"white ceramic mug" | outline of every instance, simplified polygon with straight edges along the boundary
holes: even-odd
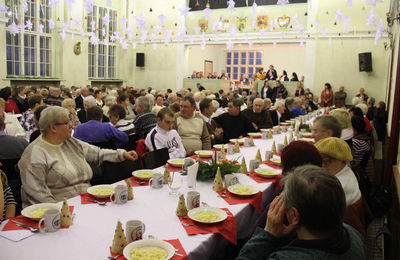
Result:
[[[214,153],[214,161],[217,162],[221,161],[221,151],[220,150],[216,150]]]
[[[268,139],[268,132],[263,132],[262,135],[262,139]]]
[[[244,138],[244,146],[246,147],[250,147],[253,145],[251,143],[251,139],[249,138]]]
[[[260,164],[261,163],[257,160],[250,160],[249,170],[250,172],[254,172],[254,170],[258,168]]]
[[[118,204],[123,204],[127,202],[128,200],[128,191],[126,186],[122,185],[119,185],[114,188],[114,192],[111,196],[110,194],[110,200],[115,203]]]
[[[227,154],[231,155],[235,153],[235,145],[231,144],[228,144],[227,147]]]
[[[149,184],[152,188],[159,189],[163,187],[163,175],[159,173],[154,173],[156,174],[153,174],[151,179],[149,180]]]
[[[54,232],[59,230],[60,228],[60,211],[57,209],[50,209],[44,212],[44,217],[40,220],[38,225],[40,230],[42,231],[49,232]],[[41,226],[42,222],[44,222],[44,230]]]
[[[145,225],[142,221],[138,220],[128,220],[126,224],[126,238],[128,243],[130,243],[137,240],[141,240],[145,231]]]
[[[266,151],[265,154],[265,159],[266,161],[270,161],[273,156],[273,152],[271,151]]]
[[[233,174],[225,174],[224,178],[225,184],[225,188],[229,188],[228,187],[239,183],[237,176],[236,176]]]
[[[200,206],[200,193],[196,191],[189,191],[187,194],[187,209],[190,210],[194,208],[196,208]]]

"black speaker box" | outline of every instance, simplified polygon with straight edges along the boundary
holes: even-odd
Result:
[[[366,52],[368,53],[359,53],[359,71],[362,72],[362,71],[371,72],[372,70],[372,57],[371,52]]]
[[[136,53],[136,66],[139,67],[144,67],[145,62],[144,57],[144,53]]]

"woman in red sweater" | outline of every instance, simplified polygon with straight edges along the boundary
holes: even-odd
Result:
[[[333,93],[331,85],[329,83],[325,83],[324,88],[324,89],[321,94],[321,107],[328,107],[332,106],[333,102]]]
[[[9,113],[20,114],[20,112],[17,105],[14,100],[11,99],[11,89],[10,87],[6,87],[0,90],[0,97],[4,99],[6,101],[5,104],[5,112]]]

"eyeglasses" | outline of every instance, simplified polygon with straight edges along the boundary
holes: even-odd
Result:
[[[71,122],[69,119],[68,121],[61,123],[55,123],[55,125],[60,126],[64,125],[68,125],[72,123]]]

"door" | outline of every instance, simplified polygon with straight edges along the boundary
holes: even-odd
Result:
[[[210,72],[212,76],[213,72],[213,61],[211,61],[205,60],[204,67],[204,75],[206,78],[208,74],[209,75]]]

